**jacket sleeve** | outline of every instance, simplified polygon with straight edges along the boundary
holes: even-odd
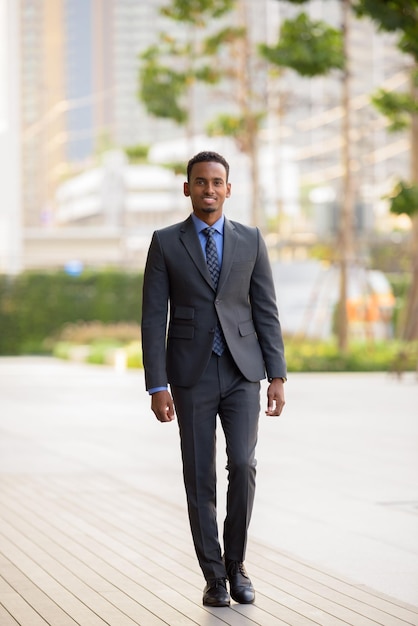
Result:
[[[276,300],[274,284],[271,267],[265,242],[257,228],[258,242],[258,249],[256,261],[253,271],[250,288],[250,298],[254,325],[262,352],[268,378],[283,377],[287,375],[283,341]]]
[[[168,274],[160,241],[156,230],[153,235],[149,249],[144,273],[141,328],[143,360],[145,375],[146,389],[158,387],[167,385],[166,362],[166,341],[169,292],[169,285]]]

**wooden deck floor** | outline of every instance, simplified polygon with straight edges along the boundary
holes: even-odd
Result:
[[[230,608],[209,609],[202,606],[203,579],[192,546],[180,473],[176,432],[162,427],[149,414],[149,402],[136,375],[116,377],[112,372],[37,359],[25,361],[0,359],[0,626],[137,626],[254,626],[395,626],[418,625],[418,609],[288,554],[251,538],[245,563],[256,588],[256,604],[248,606],[232,603]]]
[[[202,577],[195,560],[183,506],[176,507],[120,482],[103,473],[86,472],[73,475],[3,476],[0,497],[1,523],[1,551],[0,625],[100,626],[106,624],[114,626],[191,626],[242,625],[279,626],[338,625],[367,626],[401,626],[418,624],[418,609],[341,579],[269,547],[252,542],[246,562],[257,591],[256,605],[242,606],[234,603],[227,609],[208,609],[201,605]]]

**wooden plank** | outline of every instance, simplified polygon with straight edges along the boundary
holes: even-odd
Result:
[[[264,559],[259,566],[255,565],[251,568],[255,575],[262,581],[262,588],[271,588],[271,593],[275,593],[279,589],[290,596],[302,600],[312,607],[320,608],[330,616],[328,621],[332,623],[333,619],[337,617],[343,621],[348,619],[347,611],[361,615],[364,623],[370,626],[376,622],[383,624],[387,621],[387,615],[381,611],[341,593],[337,590],[327,588],[307,579],[299,574],[294,575],[288,570],[279,567],[275,569]],[[402,626],[404,622],[391,615],[391,626]]]
[[[96,555],[94,551],[80,550],[80,546],[63,535],[55,536],[57,540],[62,540],[66,547],[62,548],[57,541],[53,542],[44,532],[43,536],[36,530],[40,523],[38,519],[33,517],[30,525],[21,519],[16,518],[16,526],[12,529],[8,528],[9,537],[20,532],[20,542],[29,541],[26,533],[30,533],[32,546],[31,551],[36,552],[41,549],[48,564],[48,570],[54,572],[62,565],[81,580],[87,581],[88,585],[99,590],[102,596],[107,599],[124,597],[124,602],[116,607],[124,613],[127,606],[130,610],[131,618],[136,620],[140,612],[145,623],[167,623],[174,626],[184,626],[199,623],[203,620],[207,621],[206,610],[201,606],[196,606],[178,593],[178,599],[174,597],[173,590],[165,587],[163,582],[158,578],[153,577],[149,572],[142,570],[138,567],[133,568],[138,582],[119,572]],[[105,546],[101,545],[93,545],[94,549],[102,553]],[[139,584],[141,580],[149,584],[150,590]],[[95,570],[90,567],[93,562],[97,566]],[[215,625],[215,618],[208,620]],[[111,616],[107,611],[106,615],[109,620]],[[195,621],[189,616],[194,613]],[[121,618],[116,624],[124,623]],[[168,597],[171,601],[161,600]],[[18,535],[14,539],[18,542]],[[4,514],[7,519],[7,510]],[[56,561],[54,565],[52,558]]]
[[[1,626],[19,626],[19,624],[14,618],[6,609],[2,604],[1,602],[0,605],[0,622]]]
[[[198,598],[199,605],[195,607],[191,606],[189,600],[183,598],[183,603],[186,603],[183,609],[188,615],[193,616],[197,623],[201,623],[202,617],[202,611],[207,611],[201,605],[201,587],[199,587]],[[165,571],[160,567],[155,571],[150,571],[151,569],[148,561],[148,576],[152,581],[152,573],[155,579],[163,580],[167,582],[167,584],[175,582],[176,586],[178,585],[179,578],[174,578],[170,572]],[[259,611],[260,614],[256,623],[268,625],[279,625],[286,623],[276,617],[269,614],[265,614],[261,611]],[[235,612],[228,615],[228,623],[232,623],[243,624],[243,619],[247,621],[245,617],[241,614],[235,614]],[[172,589],[171,592],[166,590],[164,592],[164,597],[171,597],[171,601],[180,610],[178,599],[174,602],[173,596],[176,590]],[[132,578],[135,574],[134,571],[129,570],[129,563],[127,563],[120,565]],[[95,552],[99,552],[103,557],[103,548],[105,548],[104,544],[102,543],[94,547]],[[120,545],[118,541],[114,547],[113,555],[120,555]],[[32,535],[34,523],[39,524],[33,514],[31,516],[31,523]],[[133,551],[130,557],[137,559],[137,552]],[[173,563],[173,567],[177,568],[178,566],[177,555],[176,559]],[[216,615],[213,616],[212,621],[217,618],[220,610],[216,609]],[[199,585],[201,585],[202,580],[201,575],[198,575]],[[83,537],[86,536],[84,525],[83,528]],[[94,528],[91,528],[90,534],[95,532]],[[71,550],[74,551],[75,547],[71,544]],[[62,522],[60,524],[61,531],[63,529]],[[253,610],[247,607],[247,611]],[[16,507],[16,500],[14,500],[14,504]],[[126,590],[126,581],[124,587]],[[207,621],[207,617],[205,617],[205,622]],[[104,536],[104,541],[107,539]]]
[[[25,576],[11,563],[0,554],[0,570],[3,574],[3,578],[7,580],[10,588],[24,598],[28,603],[47,623],[56,624],[60,626],[73,626],[77,624],[68,614],[63,611],[61,607],[46,594],[31,580]],[[0,619],[0,624],[3,626],[3,623]]]
[[[200,623],[202,619],[208,620],[206,615],[204,614],[206,610],[201,606],[196,607],[191,603],[180,596],[181,602],[172,597],[168,597],[168,602],[176,606],[176,610],[185,613],[191,617],[193,613],[197,623]],[[80,558],[95,560],[95,556],[96,550],[100,552],[103,558],[103,546],[93,546],[94,552],[80,554],[80,546],[72,542],[68,543],[68,537],[64,537],[60,535],[55,537],[58,548],[60,542],[65,541],[69,550],[74,554],[78,551]],[[161,612],[161,600],[172,594],[172,590],[165,591],[161,583],[161,576],[159,579],[154,577],[154,582],[153,586],[157,585],[159,591],[158,598],[154,597],[150,594],[146,599],[147,606],[152,606],[156,601]],[[132,593],[133,596],[143,598],[144,591],[140,592],[137,585],[133,586],[132,581],[125,576],[121,580],[117,580],[113,574],[113,583],[123,587],[127,593]],[[119,566],[132,576],[139,573],[142,579],[150,580],[152,585],[152,576],[148,565],[147,572],[140,572],[139,568],[129,568],[130,564],[123,561]],[[170,624],[175,624],[190,623],[190,619],[178,616],[172,610],[170,614],[165,616]],[[34,515],[31,515],[31,524],[30,528],[31,536],[34,537],[34,531],[40,522]],[[102,561],[96,565],[102,573],[105,569],[108,576],[112,576],[112,569],[106,568],[106,564]],[[161,574],[161,567],[155,574]],[[215,623],[215,615],[210,621]],[[20,522],[19,527],[22,527],[22,522]],[[105,595],[109,598],[109,592]],[[36,529],[35,531],[35,540],[36,538]]]
[[[292,583],[292,573],[293,575],[293,584],[299,579],[299,584],[303,587],[302,592],[306,600],[308,592],[316,592],[319,598],[314,598],[312,593],[310,595],[310,599],[307,605],[312,605],[308,613],[316,618],[319,605],[325,612],[321,619],[325,623],[335,623],[335,619],[338,614],[342,621],[348,619],[346,607],[348,602],[350,606],[350,619],[361,620],[364,624],[369,624],[375,621],[382,624],[390,623],[390,626],[399,625],[406,622],[396,617],[392,612],[388,615],[382,610],[356,600],[337,590],[331,589],[327,586],[318,584],[315,580],[307,577],[301,579],[301,575],[297,573],[293,574],[292,570],[287,569],[285,580],[290,577]],[[415,616],[408,613],[404,615],[407,623],[414,623]],[[339,584],[338,578],[333,577],[333,583],[334,587]],[[367,595],[368,601],[374,600],[374,596],[368,592]],[[173,529],[173,518],[171,515],[170,520],[170,528]],[[264,569],[267,562],[264,557],[262,565]],[[280,575],[283,579],[283,567],[280,571]],[[287,586],[287,593],[292,595]],[[387,600],[385,600],[386,604],[385,608],[387,609]],[[364,590],[361,592],[364,598]],[[330,579],[328,576],[328,583]]]
[[[2,578],[0,578],[0,594],[1,602],[6,614],[12,615],[20,626],[45,626],[47,623],[39,613],[31,605],[25,597],[23,597],[17,592]]]
[[[387,615],[389,626],[396,622],[389,621],[398,619],[407,624],[418,625],[418,608],[407,604],[397,599],[391,598],[375,591],[348,581],[334,574],[318,568],[311,564],[304,563],[297,559],[276,550],[272,550],[266,545],[258,544],[257,555],[260,566],[269,561],[274,563],[277,568],[283,567],[289,572],[304,576],[307,581],[313,581],[327,589],[337,591],[347,597],[350,602],[361,602]]]
[[[4,555],[22,571],[26,578],[32,580],[66,612],[73,617],[75,621],[86,626],[103,626],[103,623],[109,623],[108,617],[114,617],[113,607],[108,603],[104,606],[99,602],[95,603],[93,594],[88,593],[88,587],[80,581],[74,581],[69,572],[61,572],[62,577],[58,576],[57,566],[53,561],[42,554],[22,536],[13,532],[9,525],[7,539],[4,534],[1,543]],[[120,621],[114,621],[115,624],[126,624],[126,626],[133,626],[134,622],[125,620],[123,616],[117,615]],[[97,612],[98,608],[102,610],[107,619],[102,619]],[[83,593],[83,587],[87,587],[87,592]],[[16,544],[11,539],[18,539]],[[35,560],[40,557],[40,564]]]
[[[184,587],[186,581],[187,587],[185,588],[192,590],[193,587],[187,579],[189,572],[183,570],[183,577],[179,571],[179,564],[181,564],[181,555],[176,554],[174,559],[171,559],[170,564],[172,571],[168,571],[167,564],[169,558],[165,549],[163,553],[158,554],[158,547],[154,544],[150,545],[144,555],[144,544],[142,540],[133,550],[130,550],[130,554],[126,554],[126,550],[117,540],[113,547],[113,560],[112,565],[116,567],[117,561],[120,568],[131,577],[135,577],[135,571],[131,570],[129,561],[125,563],[120,563],[122,553],[125,553],[126,557],[137,560],[139,554],[146,558],[148,578],[163,581],[168,585],[172,585]],[[201,606],[201,593],[202,578],[200,574],[196,576],[199,585],[196,598],[199,603],[198,614],[196,614],[196,610],[187,605],[184,608],[188,615],[193,616],[200,624],[202,607]],[[280,620],[269,612],[262,611],[258,608],[259,614],[257,618],[257,623],[263,624],[276,625],[287,623]],[[107,541],[107,548],[112,540],[109,536],[100,537],[101,542],[94,547],[95,552],[98,552],[103,557],[106,547],[103,543]],[[313,622],[302,620],[297,614],[291,613],[291,623],[296,624],[310,624]],[[87,531],[91,535],[95,529],[88,530],[83,526],[83,537],[87,536]],[[163,597],[170,596],[170,591],[165,590]],[[282,613],[286,611],[283,607],[276,607]],[[161,567],[161,560],[165,558],[164,568]],[[180,610],[178,599],[175,605]],[[171,593],[174,594],[176,590],[172,588]],[[34,518],[32,514],[32,527],[34,522]],[[71,550],[77,549],[73,544]],[[63,528],[62,521],[60,525],[61,531]],[[77,519],[73,521],[77,525]],[[105,558],[109,559],[109,553]],[[196,567],[195,562],[193,558],[194,567]],[[126,589],[126,581],[123,587]],[[112,559],[112,552],[110,556]]]
[[[2,515],[9,523],[5,534],[15,549],[7,555],[21,566],[25,562],[28,574],[42,581],[46,592],[75,619],[68,604],[68,595],[90,608],[94,624],[113,623],[117,626],[124,624],[143,624],[147,626],[205,624],[210,626],[256,624],[260,626],[338,625],[365,626],[380,624],[384,626],[403,626],[407,624],[418,624],[417,611],[408,606],[354,584],[258,543],[250,541],[248,565],[257,589],[256,605],[250,606],[232,605],[231,609],[207,609],[201,605],[203,580],[194,555],[184,506],[176,507],[100,473],[89,472],[78,476],[19,477],[16,481],[8,480],[1,492]],[[39,567],[52,575],[53,581],[38,576]],[[33,562],[30,567],[18,550],[23,545],[26,558]],[[22,595],[27,591],[22,583]],[[113,607],[113,612],[105,610],[109,606]]]
[[[356,612],[358,612],[358,604],[356,611],[352,611],[353,607],[351,604],[350,599],[345,596],[345,601],[350,604],[350,614],[344,613],[341,615],[346,619],[357,620],[357,621],[351,621],[351,623],[355,625],[360,618],[362,621],[363,616],[362,614],[356,615]],[[306,613],[307,606],[309,608],[310,614],[314,619],[318,619],[320,611],[318,611],[318,607],[315,606],[315,603],[311,595],[310,601],[306,602],[306,605],[304,609]],[[329,622],[334,624],[337,623],[334,618],[335,617],[332,613],[329,617],[329,615],[325,613],[320,615],[321,623],[325,624]],[[126,539],[126,531],[130,531],[132,535],[132,529],[129,524],[125,524],[122,529],[122,534]],[[300,603],[300,597],[295,599],[294,593],[297,593],[293,589],[293,609],[296,605],[300,609],[301,604]],[[108,488],[108,493],[113,503],[113,511],[117,510],[120,507],[114,507],[114,497]],[[172,563],[174,563],[177,568],[178,566],[179,558],[183,555],[177,555],[175,559],[171,559]],[[120,551],[122,546],[117,540],[114,547],[115,551]],[[283,595],[288,598],[288,605],[289,603],[289,598],[292,598],[292,594],[288,588],[286,593]],[[379,617],[380,621],[376,622],[384,624],[386,622],[381,620],[384,620],[385,616],[375,614],[375,616]],[[302,594],[306,592],[306,581],[312,580],[305,577],[303,583],[305,586],[302,590]],[[154,546],[151,538],[150,550],[157,550],[156,554],[158,554],[158,549]],[[273,594],[276,598],[278,589],[274,587]],[[91,512],[92,511],[88,511],[89,515],[91,515],[91,521],[94,522],[94,514],[93,516]],[[78,496],[78,506],[80,510],[80,493]],[[89,532],[94,533],[94,523],[93,524]],[[111,524],[115,526],[116,520],[115,516]],[[170,527],[173,528],[172,520],[173,522],[173,516],[171,516],[171,522]],[[283,577],[283,567],[280,571],[280,576]],[[175,538],[176,546],[178,545],[178,537]],[[265,568],[266,563],[266,559],[264,559],[263,568]],[[141,507],[141,512],[144,513],[144,506]],[[152,515],[155,520],[155,508]],[[144,535],[144,531],[141,529],[141,535]],[[271,599],[272,593],[267,594]],[[334,606],[328,603],[328,611],[330,606]],[[166,554],[166,550],[164,550],[162,555]],[[336,605],[338,610],[339,606],[337,601]],[[280,608],[281,611],[286,610],[281,607]],[[96,507],[94,509],[95,513],[97,513]],[[136,502],[137,498],[133,500],[131,501]],[[134,549],[138,550],[139,545]],[[329,587],[324,587],[326,591]],[[257,597],[261,597],[259,592]],[[293,614],[293,619],[297,619]],[[303,615],[299,617],[303,620]],[[395,621],[393,624],[400,623]],[[363,620],[362,623],[368,623]],[[275,610],[279,608],[280,607],[275,607]],[[325,608],[322,605],[321,609]],[[398,619],[392,616],[395,620]],[[344,603],[342,607],[344,610]],[[160,528],[157,530],[160,532]],[[144,544],[142,541],[142,547]],[[294,580],[295,586],[297,586]],[[322,588],[322,594],[324,591]],[[105,538],[107,536],[104,534]],[[392,626],[392,621],[390,625]],[[297,575],[300,577],[300,574]],[[320,600],[323,602],[323,599]],[[155,537],[154,542],[155,544]],[[120,521],[119,524],[120,527]],[[334,609],[335,612],[335,606]],[[271,568],[271,563],[270,566]],[[341,603],[341,598],[340,601]],[[412,623],[414,622],[409,622]]]
[[[388,619],[392,621],[394,624],[399,623],[394,615],[387,617],[384,610],[373,610],[372,606],[370,612],[366,603],[361,607],[362,611],[359,611],[360,605],[358,601],[356,607],[350,605],[352,609],[359,612],[360,616],[365,615],[372,619],[372,620],[376,618],[383,623]],[[331,600],[335,603],[337,598],[336,606],[338,611],[338,603],[342,604],[343,608],[347,601],[347,597],[345,593],[340,594],[339,590],[335,591],[331,589],[328,596],[325,594],[326,599]],[[404,616],[407,622],[413,623],[416,616],[412,614],[408,611]],[[368,601],[372,597],[374,602],[374,595],[368,591],[367,594]],[[173,516],[170,519],[170,527],[172,533],[173,531]],[[328,589],[326,585],[321,590],[321,594],[324,596],[324,589],[326,593]],[[333,577],[333,584],[339,584],[338,578]],[[304,584],[306,587],[306,582],[310,582],[311,579],[305,577]],[[343,612],[341,616],[343,620],[346,618],[346,614]],[[365,596],[364,590],[360,590],[361,595]],[[385,599],[386,604],[383,609],[387,609],[387,599]],[[165,535],[163,527],[161,530],[163,536]],[[313,580],[312,583],[315,585],[317,581]],[[358,617],[357,621],[362,618]],[[281,571],[279,575],[283,575]],[[265,562],[262,566],[265,567]],[[176,543],[178,539],[176,538]]]

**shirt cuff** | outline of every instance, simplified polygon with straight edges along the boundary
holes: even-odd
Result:
[[[166,390],[169,388],[166,386],[162,386],[160,387],[150,388],[148,391],[149,394],[151,395],[155,393],[161,391]]]

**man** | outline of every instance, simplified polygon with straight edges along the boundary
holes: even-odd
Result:
[[[184,477],[190,524],[197,557],[206,581],[202,604],[209,606],[229,606],[231,597],[238,603],[252,603],[256,595],[244,566],[247,537],[255,490],[255,454],[260,406],[260,380],[267,376],[270,382],[267,393],[267,415],[280,416],[285,402],[283,386],[286,376],[283,344],[267,250],[258,230],[229,220],[222,215],[224,202],[231,194],[228,162],[216,152],[201,152],[189,161],[183,194],[191,199],[193,213],[185,221],[154,232],[150,246],[144,276],[142,330],[143,357],[147,390],[152,394],[151,407],[159,422],[173,421],[175,407],[179,425]],[[217,414],[225,432],[228,476],[227,509],[223,532],[224,556],[221,550],[218,534],[216,507],[216,462],[215,435]],[[230,589],[230,596],[225,583],[228,578]]]

